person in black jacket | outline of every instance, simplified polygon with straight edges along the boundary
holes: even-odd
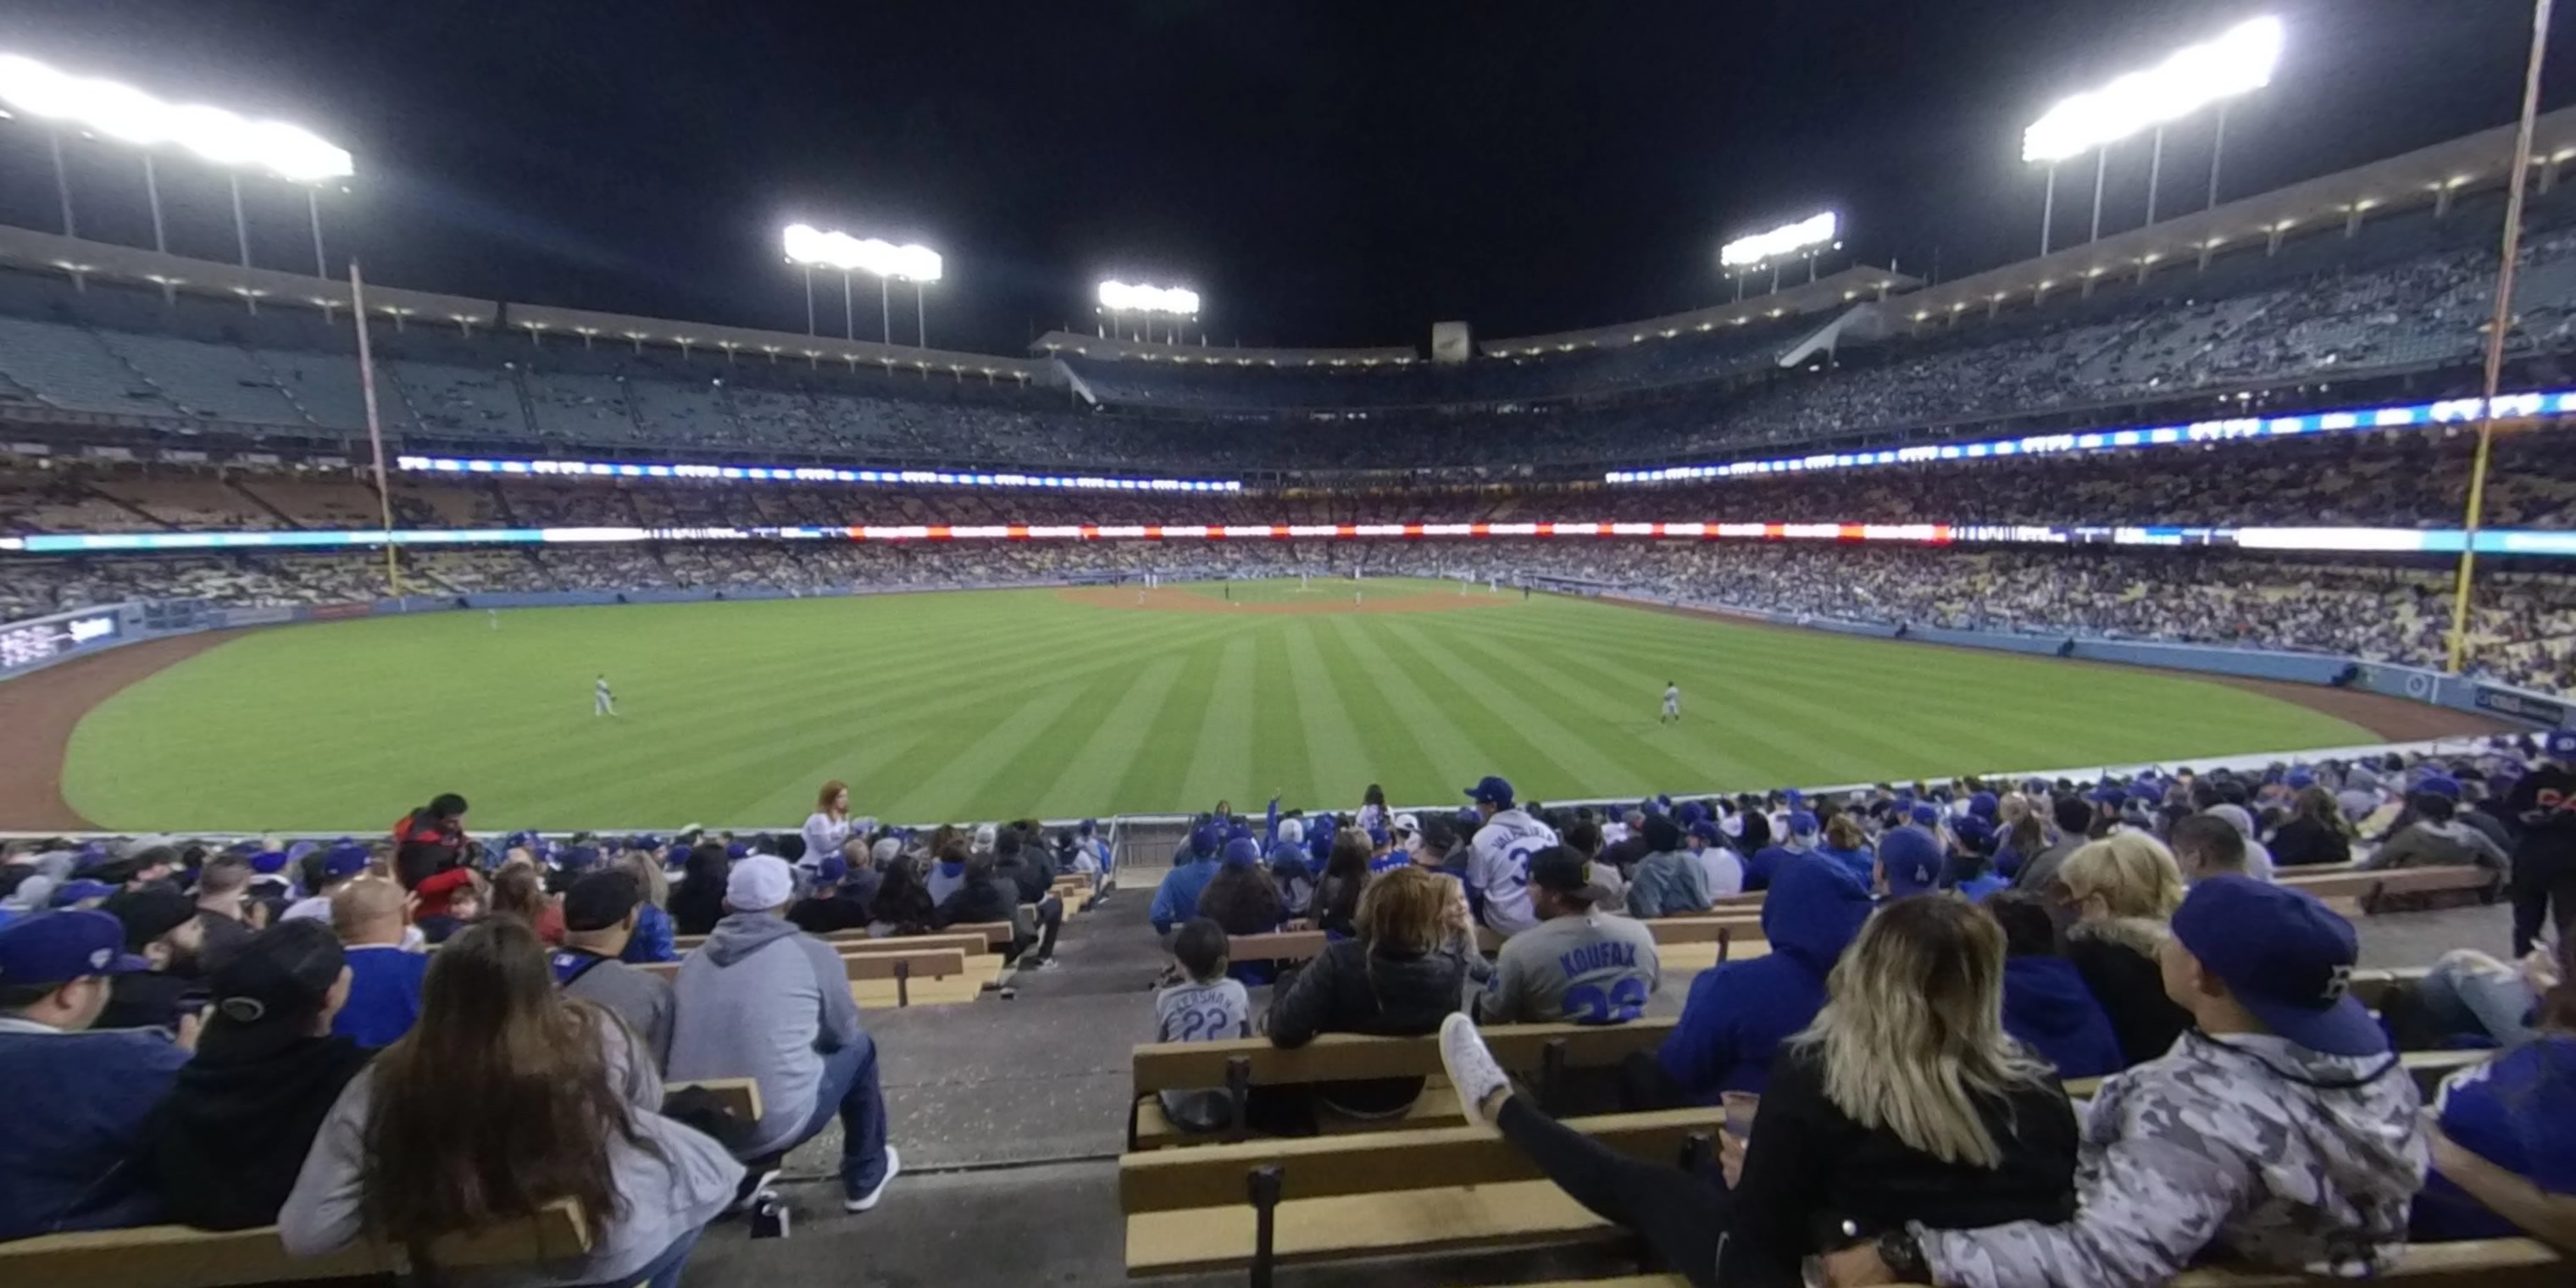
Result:
[[[203,1229],[237,1230],[274,1224],[324,1119],[348,1082],[364,1068],[372,1052],[330,1032],[333,1018],[349,995],[350,979],[341,945],[327,922],[299,918],[258,933],[224,959],[211,976],[212,1003],[194,1055],[144,1125],[136,1156],[137,1180],[159,1194],[170,1220]]]
[[[2157,955],[2184,890],[2178,862],[2164,845],[2144,833],[2125,831],[2081,847],[2067,857],[2056,877],[2057,893],[2077,918],[2065,934],[2064,952],[2109,1017],[2127,1068],[2165,1055],[2190,1024],[2190,1017],[2167,993]]]
[[[1460,886],[1416,865],[1394,867],[1368,880],[1353,921],[1358,938],[1328,943],[1325,951],[1275,990],[1266,1025],[1267,1035],[1277,1048],[1300,1048],[1324,1032],[1416,1037],[1438,1031],[1444,1017],[1461,1011],[1468,982],[1486,967],[1474,946],[1466,904]],[[1423,1078],[1314,1083],[1313,1096],[1322,1104],[1352,1118],[1386,1118],[1405,1114],[1423,1087]]]
[[[2281,868],[2349,862],[2354,831],[2333,796],[2323,788],[2312,785],[2300,789],[2293,798],[2292,815],[2277,828],[2267,842],[2276,870]]]
[[[1743,1145],[1740,1177],[1730,1189],[1718,1175],[1636,1160],[1552,1120],[1514,1091],[1473,1027],[1461,1017],[1443,1023],[1443,1064],[1472,1120],[1496,1128],[1584,1207],[1641,1234],[1652,1249],[1698,1288],[1788,1288],[1801,1283],[1802,1257],[1904,1232],[1908,1221],[1939,1229],[1972,1228],[2019,1220],[2062,1221],[2072,1217],[2080,1129],[2050,1067],[2006,1034],[2001,1020],[2006,937],[1989,913],[1956,895],[1934,893],[1896,901],[1869,921],[1830,977],[1828,1002],[1810,1028],[1782,1048]]]
[[[961,925],[1015,922],[1018,905],[1018,885],[997,873],[993,854],[969,850],[964,840],[953,840],[941,859],[962,863],[964,881],[937,906],[935,924],[940,929]],[[1035,936],[1015,926],[1014,938],[1004,951],[1006,962],[1015,962],[1037,941]]]
[[[1032,964],[1043,969],[1052,963],[1064,912],[1062,899],[1051,891],[1055,871],[1040,838],[1015,824],[999,831],[996,843],[995,868],[1017,888],[1013,916],[1023,931],[1035,930],[1039,942]],[[1022,914],[1022,907],[1032,907],[1031,913]]]
[[[720,842],[702,841],[691,849],[685,861],[682,879],[672,890],[668,909],[678,934],[707,935],[724,915],[724,890],[730,868],[728,848]]]

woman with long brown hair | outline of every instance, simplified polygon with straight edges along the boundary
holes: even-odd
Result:
[[[281,1240],[292,1255],[317,1256],[365,1239],[406,1247],[421,1262],[438,1239],[524,1219],[557,1201],[574,1201],[591,1239],[588,1253],[578,1259],[492,1271],[477,1282],[528,1288],[574,1285],[673,1288],[701,1227],[728,1204],[744,1173],[721,1145],[658,1114],[664,1088],[649,1055],[613,1015],[560,994],[534,931],[514,917],[497,917],[458,934],[436,954],[425,981],[420,1019],[406,1036],[381,1052],[335,1102],[278,1218]]]
[[[546,893],[534,867],[523,863],[504,864],[492,877],[489,904],[491,916],[516,918],[536,932],[548,947],[561,946],[564,928],[560,906]]]
[[[2300,789],[2293,798],[2290,816],[2273,833],[2267,843],[2276,868],[2349,862],[2351,855],[2351,843],[2357,834],[2333,795],[2320,786],[2311,785]]]
[[[1572,1197],[1598,1215],[1633,1230],[1693,1285],[1796,1285],[1802,1258],[1919,1224],[1938,1229],[1971,1228],[2020,1220],[2058,1221],[2072,1215],[2079,1135],[2075,1117],[2052,1071],[2002,1027],[2005,935],[1988,912],[1952,894],[1930,894],[1892,902],[1868,922],[1829,976],[1829,999],[1807,1030],[1782,1047],[1748,1129],[1738,1181],[1633,1159],[1554,1121],[1519,1095],[1465,1017],[1447,1020],[1440,1035],[1444,1066],[1471,1121],[1495,1127]]]
[[[849,789],[841,780],[830,780],[820,788],[815,812],[803,823],[802,832],[806,848],[802,866],[810,872],[827,857],[840,855],[853,832],[849,814]]]

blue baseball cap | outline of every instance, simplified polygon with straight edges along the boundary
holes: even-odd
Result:
[[[1803,807],[1805,800],[1803,792],[1798,789],[1792,788],[1783,790],[1782,795],[1783,802],[1794,809]]]
[[[261,875],[273,875],[283,870],[290,858],[289,852],[269,850],[251,856],[250,864],[254,872]]]
[[[332,846],[324,855],[321,865],[324,881],[336,881],[356,876],[368,867],[371,856],[368,847],[352,842],[346,842]]]
[[[1472,802],[1507,807],[1515,802],[1515,793],[1511,784],[1503,777],[1488,775],[1472,787],[1465,790]]]
[[[2544,754],[2550,758],[2565,761],[2576,760],[2576,729],[2556,729],[2548,732],[2543,736],[2542,747]]]
[[[1941,812],[1936,806],[1926,803],[1916,803],[1909,812],[1910,821],[1916,824],[1931,826],[1937,824],[1941,816]]]
[[[2302,766],[2292,768],[2283,776],[2282,781],[2284,785],[2293,789],[2303,789],[2316,784],[2316,777],[2313,771]]]
[[[2415,791],[2441,796],[2456,802],[2461,798],[2462,790],[2460,783],[2449,775],[2438,773],[2427,773],[2417,781]]]
[[[1392,844],[1392,837],[1387,829],[1377,826],[1370,826],[1365,830],[1373,845],[1379,847],[1385,847]]]
[[[1688,835],[1702,840],[1712,845],[1720,843],[1720,831],[1714,823],[1702,820],[1690,824],[1687,830]]]
[[[1970,796],[1968,802],[1968,812],[1970,816],[1988,820],[1995,818],[1999,810],[1999,799],[1994,792],[1987,791],[1978,791]]]
[[[1091,836],[1096,829],[1096,819],[1085,818],[1079,825],[1079,833],[1086,837]]]
[[[558,866],[564,870],[574,872],[584,871],[598,863],[601,852],[595,847],[584,845],[566,847],[558,856]]]
[[[818,884],[837,885],[848,876],[848,861],[837,853],[824,858],[817,864],[815,878]]]
[[[124,952],[125,929],[114,916],[93,909],[38,913],[0,927],[0,986],[26,986],[65,983],[86,977],[124,974],[149,970],[149,963],[142,957]]]
[[[1820,831],[1820,822],[1814,813],[1802,809],[1790,811],[1786,821],[1788,829],[1793,835],[1814,835]]]
[[[1263,857],[1258,842],[1248,837],[1230,840],[1224,848],[1222,859],[1226,865],[1258,865]]]
[[[116,893],[117,887],[92,879],[75,879],[61,884],[54,889],[50,898],[51,907],[59,909],[88,900],[105,898]]]
[[[1223,828],[1212,822],[1198,824],[1190,834],[1189,843],[1190,852],[1196,857],[1216,857],[1225,842]]]
[[[2347,988],[2357,956],[2357,937],[2350,923],[2305,892],[2231,873],[2196,881],[2170,923],[2174,936],[2253,1014],[2278,1035],[2308,1049],[2335,1056],[2368,1057],[2388,1051],[2387,1035]]]

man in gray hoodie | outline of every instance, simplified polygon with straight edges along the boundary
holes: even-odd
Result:
[[[1830,1283],[1915,1282],[1963,1288],[2150,1288],[2206,1255],[2267,1269],[2345,1279],[2385,1274],[2404,1250],[2410,1203],[2429,1165],[2416,1089],[2373,1017],[2346,991],[2357,945],[2352,927],[2306,893],[2229,874],[2194,883],[2159,956],[2165,988],[2196,1022],[2170,1053],[2106,1080],[2084,1123],[2077,1176],[2079,1211],[2069,1223],[2027,1221],[1970,1230],[1934,1230],[1914,1223],[1826,1258]]]
[[[841,1169],[846,1211],[863,1212],[875,1206],[900,1168],[899,1154],[890,1144],[873,1040],[863,1029],[842,960],[828,945],[804,934],[783,916],[794,897],[793,874],[784,860],[759,854],[734,863],[726,885],[726,914],[703,945],[683,960],[676,982],[677,1013],[668,1063],[673,1081],[749,1077],[759,1086],[763,1114],[752,1129],[728,1143],[740,1159],[773,1160],[818,1135],[837,1113],[844,1130]],[[756,1171],[773,1171],[774,1160]]]

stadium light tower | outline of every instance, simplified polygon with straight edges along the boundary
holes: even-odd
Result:
[[[1721,246],[1720,263],[1735,280],[1738,300],[1742,298],[1743,276],[1767,263],[1772,271],[1770,290],[1777,291],[1780,262],[1794,257],[1808,260],[1811,283],[1815,277],[1815,257],[1827,249],[1840,249],[1838,217],[1835,213],[1828,210],[1799,221],[1736,239]]]
[[[1111,329],[1117,329],[1119,316],[1130,312],[1140,315],[1144,341],[1152,343],[1152,319],[1159,314],[1174,320],[1174,343],[1178,343],[1178,327],[1181,320],[1197,318],[1201,302],[1197,292],[1184,288],[1164,288],[1141,284],[1131,284],[1115,280],[1104,280],[1098,284],[1097,299],[1100,310],[1109,316]]]
[[[2024,131],[2022,158],[2048,165],[2040,254],[2049,253],[2057,166],[2090,151],[2098,155],[2090,239],[2100,237],[2101,203],[2110,145],[2144,130],[2155,132],[2149,179],[2148,220],[2152,224],[2165,127],[2206,107],[2217,107],[2208,202],[2214,207],[2225,134],[2225,114],[2228,101],[2269,84],[2285,38],[2281,21],[2267,16],[2240,23],[2212,40],[2180,49],[2154,67],[2118,76],[2102,88],[2063,99]]]
[[[247,169],[304,187],[319,276],[328,276],[318,209],[319,186],[354,174],[351,155],[299,126],[276,121],[252,121],[228,110],[204,105],[169,103],[123,83],[73,75],[21,55],[0,54],[0,109],[45,123],[65,236],[79,235],[60,144],[64,128],[140,148],[157,251],[168,251],[154,158],[156,149],[174,146],[226,171],[241,263],[251,265],[240,187],[240,174]]]
[[[938,253],[918,244],[895,245],[879,239],[858,239],[842,232],[823,232],[800,222],[783,229],[782,244],[786,261],[804,270],[808,334],[815,334],[812,277],[815,266],[837,269],[844,274],[845,330],[854,341],[854,326],[850,314],[850,274],[862,270],[880,278],[882,342],[891,344],[890,304],[887,283],[890,279],[908,280],[916,286],[917,329],[921,345],[926,348],[926,305],[921,294],[925,285],[943,278],[943,259]]]

